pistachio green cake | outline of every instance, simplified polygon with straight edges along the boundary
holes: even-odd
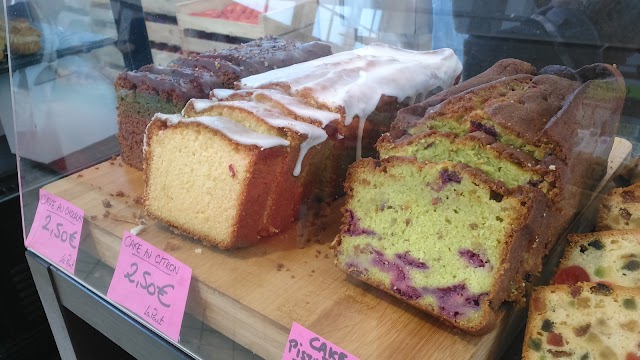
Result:
[[[391,157],[378,162],[372,159],[362,159],[351,166],[345,186],[347,198],[343,211],[343,227],[335,242],[338,266],[347,272],[408,302],[461,329],[473,334],[482,334],[491,330],[495,322],[495,311],[507,294],[510,280],[523,255],[527,240],[532,232],[528,225],[542,219],[545,200],[539,190],[528,187],[507,188],[478,170],[465,165],[447,162],[423,163],[410,158]]]

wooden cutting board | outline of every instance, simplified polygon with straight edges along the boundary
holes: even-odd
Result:
[[[362,359],[494,359],[500,356],[524,322],[524,310],[515,310],[505,305],[501,310],[498,328],[488,335],[476,337],[460,333],[377,289],[352,279],[335,267],[329,244],[338,232],[340,218],[339,203],[302,221],[287,232],[246,249],[224,251],[209,247],[188,237],[176,234],[164,225],[145,217],[148,226],[139,236],[193,268],[193,274],[187,307],[188,312],[243,346],[267,359],[281,359],[291,324],[295,321]],[[142,207],[137,203],[143,191],[142,173],[127,166],[117,158],[45,186],[46,190],[71,202],[85,211],[85,233],[80,247],[111,267],[115,266],[122,234],[136,226],[136,218],[142,214]],[[610,158],[610,176],[629,153],[631,147],[618,141]]]

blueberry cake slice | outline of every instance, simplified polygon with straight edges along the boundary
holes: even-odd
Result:
[[[495,322],[495,310],[505,299],[511,279],[522,257],[524,248],[533,230],[526,224],[534,224],[542,219],[545,200],[540,190],[529,187],[505,188],[502,183],[492,180],[479,170],[464,165],[447,162],[435,163],[422,163],[410,158],[391,157],[378,162],[372,159],[362,159],[350,167],[346,184],[347,200],[343,210],[343,226],[334,243],[337,256],[337,265],[346,272],[388,292],[444,321],[472,334],[483,334],[493,329]]]

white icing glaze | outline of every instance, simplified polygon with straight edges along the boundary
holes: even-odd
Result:
[[[275,101],[283,105],[297,115],[301,117],[308,118],[321,124],[324,129],[330,122],[340,120],[340,115],[329,111],[318,109],[309,105],[298,98],[289,95],[279,90],[268,89],[254,90],[253,98],[255,99],[257,94],[263,94],[269,97]]]
[[[227,98],[232,94],[236,91],[235,90],[229,89],[215,89],[211,91],[210,96],[213,100],[214,97],[215,99],[222,100]]]
[[[304,158],[309,149],[321,143],[327,139],[327,135],[325,131],[311,124],[295,120],[288,117],[279,111],[268,106],[268,105],[256,102],[244,101],[220,101],[211,106],[232,106],[244,109],[251,112],[271,126],[279,128],[286,128],[291,129],[300,134],[306,135],[306,139],[300,144],[300,149],[299,154],[293,174],[294,176],[298,176],[301,171],[301,166]]]
[[[185,108],[189,106],[190,103],[196,112],[201,112],[210,107],[214,104],[218,102],[218,100],[216,99],[190,99],[185,107]],[[184,116],[184,108],[182,111],[182,115]]]
[[[279,146],[290,146],[290,142],[279,137],[259,133],[249,129],[242,125],[230,119],[222,117],[207,116],[186,118],[177,114],[170,115],[157,113],[154,117],[153,121],[161,120],[166,122],[169,126],[173,126],[181,122],[187,123],[192,122],[200,123],[215,129],[236,142],[245,145],[253,145],[258,146],[263,149]]]
[[[418,94],[428,92],[438,87],[445,89],[451,86],[461,71],[462,65],[451,49],[442,49],[430,51],[414,51],[401,49],[383,44],[374,44],[351,51],[338,53],[333,55],[248,77],[240,80],[241,89],[252,89],[269,86],[275,83],[287,83],[294,94],[304,90],[313,96],[317,102],[322,103],[326,106],[344,111],[346,125],[350,124],[355,116],[360,117],[358,145],[360,142],[365,120],[375,109],[382,95],[393,96],[400,101],[407,98],[415,98]]]

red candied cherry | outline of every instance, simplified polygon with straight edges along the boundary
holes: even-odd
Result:
[[[625,360],[640,360],[640,355],[637,355],[639,354],[628,352],[625,358]]]
[[[559,269],[551,283],[555,284],[559,284],[574,285],[580,282],[589,282],[590,280],[589,274],[582,267],[574,265]]]
[[[564,345],[564,341],[562,335],[554,332],[549,332],[547,336],[547,344],[550,345],[558,347],[563,347]]]

